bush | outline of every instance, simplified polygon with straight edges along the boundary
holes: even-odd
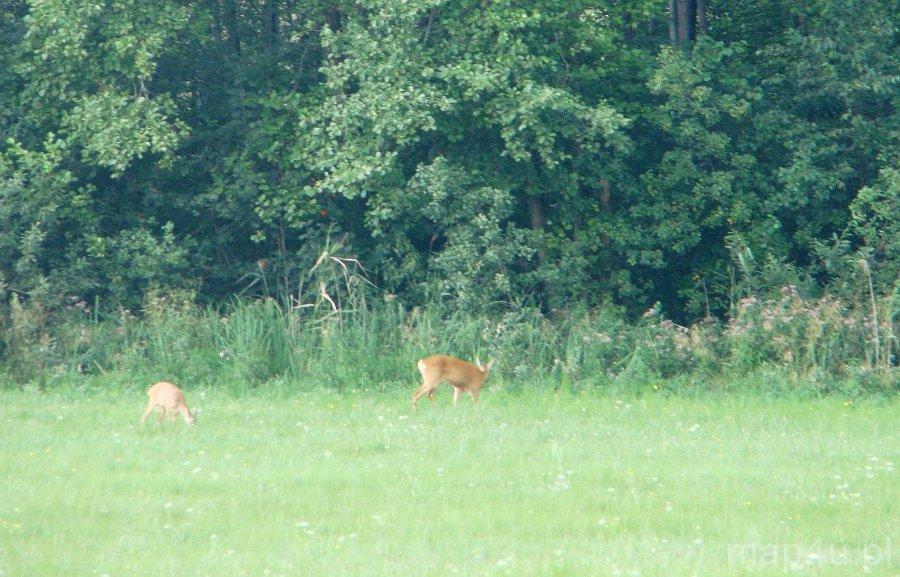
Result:
[[[102,312],[75,297],[52,316],[37,299],[11,298],[6,315],[0,318],[0,369],[10,382],[49,385],[77,374],[119,374],[124,385],[167,379],[190,385],[219,386],[238,392],[261,386],[326,387],[342,391],[369,388],[411,387],[419,379],[414,366],[416,359],[435,353],[497,359],[497,382],[514,389],[526,386],[547,386],[577,390],[587,387],[631,393],[718,390],[724,381],[773,394],[892,394],[897,392],[897,291],[878,296],[868,283],[866,291],[845,290],[839,295],[806,296],[793,284],[777,286],[771,281],[792,276],[772,262],[756,270],[749,251],[739,259],[746,280],[734,291],[741,296],[724,322],[709,317],[686,327],[675,323],[654,306],[635,323],[618,307],[578,308],[548,316],[536,308],[510,307],[492,312],[472,313],[457,303],[438,300],[427,306],[408,309],[394,295],[376,293],[356,259],[339,256],[341,243],[329,243],[291,291],[277,300],[271,297],[239,298],[219,307],[198,307],[193,290],[149,288],[138,312],[122,308]],[[266,269],[260,265],[258,284],[267,284]]]

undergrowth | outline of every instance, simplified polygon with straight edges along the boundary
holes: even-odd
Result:
[[[467,358],[497,359],[494,382],[511,389],[534,386],[574,390],[593,387],[616,392],[690,393],[748,388],[772,395],[892,395],[898,391],[898,289],[878,296],[861,276],[861,291],[811,296],[792,284],[766,286],[749,253],[738,258],[746,282],[736,288],[731,313],[725,321],[708,317],[686,327],[675,323],[653,306],[638,319],[628,319],[623,309],[611,305],[551,314],[519,305],[475,313],[439,299],[424,307],[408,307],[392,295],[380,293],[367,281],[359,262],[325,251],[305,274],[294,294],[245,296],[217,306],[198,306],[194,292],[182,290],[149,290],[139,311],[124,309],[98,311],[99,307],[72,296],[62,310],[48,311],[35,301],[13,297],[0,318],[0,381],[10,386],[34,385],[44,387],[81,381],[144,387],[148,381],[166,379],[188,386],[224,387],[238,392],[262,386],[317,387],[343,390],[407,388],[417,377],[413,366],[418,357],[439,352]]]

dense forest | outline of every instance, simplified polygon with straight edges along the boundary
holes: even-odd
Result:
[[[0,19],[0,276],[5,290],[59,305],[66,294],[133,304],[151,286],[187,286],[214,300],[246,288],[239,280],[263,270],[275,280],[267,290],[294,289],[292,269],[306,265],[328,236],[344,241],[381,288],[415,303],[440,294],[471,306],[493,301],[538,303],[550,309],[611,299],[643,310],[657,300],[674,316],[726,312],[733,252],[747,247],[758,260],[779,261],[818,286],[833,280],[836,253],[858,251],[870,262],[881,290],[898,277],[898,67],[896,2],[634,0],[499,2],[418,0],[326,1],[4,1]]]
[[[900,263],[900,133],[897,119],[900,73],[896,0],[519,0],[293,0],[1,0],[0,10],[0,270],[0,322],[31,307],[47,314],[67,308],[146,311],[148,296],[182,291],[199,304],[228,303],[236,294],[302,305],[306,294],[330,295],[307,274],[324,254],[380,296],[413,307],[439,301],[470,312],[532,307],[552,316],[616,305],[634,320],[648,310],[682,323],[737,317],[739,302],[755,285],[796,292],[806,298],[848,295],[877,318],[876,301],[888,304],[878,323],[894,324]]]

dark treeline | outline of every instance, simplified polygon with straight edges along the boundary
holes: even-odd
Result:
[[[241,291],[291,295],[328,242],[337,241],[366,268],[374,285],[412,305],[440,297],[474,309],[495,303],[536,305],[549,310],[616,302],[638,314],[658,301],[665,315],[686,320],[727,315],[734,306],[736,277],[751,278],[750,258],[759,273],[813,295],[866,280],[864,295],[888,294],[897,284],[900,237],[897,103],[899,73],[895,0],[536,0],[532,1],[420,0],[327,1],[1,0],[0,22],[0,302],[30,301],[52,311],[74,301],[138,307],[149,291],[187,289],[214,303]]]

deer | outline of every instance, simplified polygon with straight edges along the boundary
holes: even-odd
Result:
[[[154,409],[160,409],[156,420],[158,425],[161,421],[163,416],[168,413],[170,421],[174,422],[177,413],[181,414],[188,425],[194,424],[196,417],[196,412],[190,412],[185,402],[185,398],[183,392],[174,384],[167,382],[157,382],[148,389],[147,393],[149,398],[149,402],[141,418],[141,424],[143,425],[146,419]]]
[[[468,392],[476,406],[481,388],[495,362],[491,360],[485,366],[477,356],[474,364],[446,355],[434,355],[422,359],[417,362],[417,366],[422,378],[422,384],[414,393],[412,397],[412,406],[415,411],[418,401],[423,395],[427,395],[430,400],[434,401],[434,391],[441,382],[446,382],[452,386],[454,390],[453,403],[456,407],[461,392]]]

